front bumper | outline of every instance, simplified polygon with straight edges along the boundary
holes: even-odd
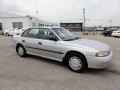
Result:
[[[101,69],[104,68],[108,67],[109,66],[112,59],[112,50],[110,54],[111,55],[104,57],[98,57],[88,56],[86,57],[88,64],[88,68],[96,68],[100,69],[101,67]]]

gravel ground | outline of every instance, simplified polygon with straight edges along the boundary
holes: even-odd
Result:
[[[24,58],[20,58],[16,53],[14,49],[11,46],[11,40],[10,42],[11,37],[0,36],[0,90],[120,90],[120,84],[119,86],[120,80],[120,38],[108,37],[99,36],[95,35],[84,35],[84,36],[78,33],[77,34],[84,38],[87,38],[96,40],[109,44],[113,50],[113,55],[114,53],[113,59],[111,65],[107,68],[103,70],[90,69],[83,73],[75,73],[71,71],[62,64],[60,62],[52,61],[47,59],[39,58],[41,57],[29,56]]]

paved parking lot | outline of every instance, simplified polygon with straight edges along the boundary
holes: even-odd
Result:
[[[114,56],[111,64],[109,67],[103,70],[100,70],[90,69],[83,73],[75,73],[71,71],[67,68],[61,63],[54,61],[49,60],[38,57],[33,56],[29,56],[24,58],[20,58],[16,53],[14,49],[11,46],[11,37],[2,36],[1,34],[0,39],[0,90],[120,90],[120,44],[120,38],[109,37],[97,36],[98,35],[91,36],[93,35],[87,36],[82,36],[81,34],[82,37],[92,39],[98,40],[104,42],[108,44],[112,47]]]

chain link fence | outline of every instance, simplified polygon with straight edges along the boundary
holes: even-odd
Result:
[[[77,35],[93,35],[91,36],[95,35],[102,36],[102,31],[86,31],[84,32],[72,32],[75,33]]]

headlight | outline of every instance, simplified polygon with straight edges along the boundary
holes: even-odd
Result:
[[[101,52],[97,52],[96,54],[96,57],[104,57],[110,55],[110,52],[112,51],[105,51]]]

